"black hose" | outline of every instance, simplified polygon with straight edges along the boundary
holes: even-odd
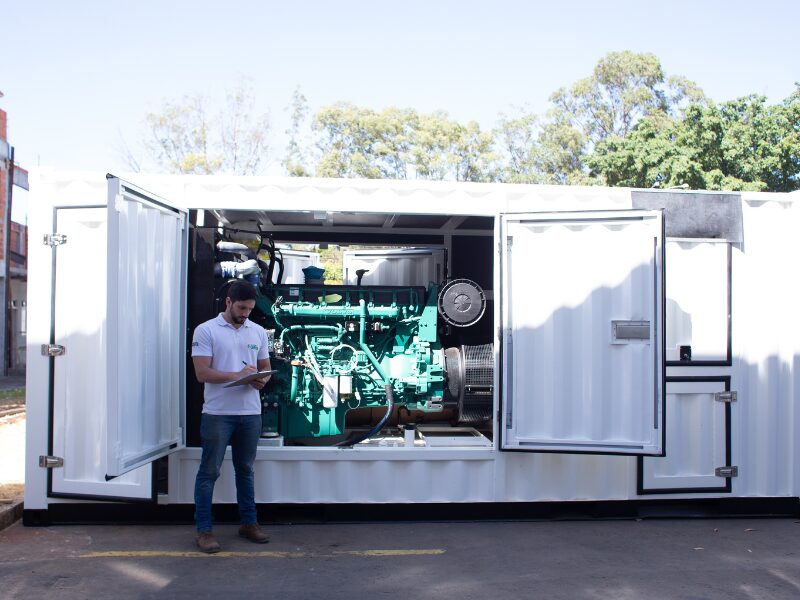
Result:
[[[350,447],[361,442],[378,433],[388,420],[394,408],[394,398],[392,385],[387,383],[385,387],[387,402],[387,409],[385,414],[378,424],[366,433],[353,439],[349,439],[339,443],[337,446],[344,447]]]
[[[284,264],[282,254],[280,250],[276,250],[273,255],[273,260],[278,266],[278,273],[275,284],[277,285],[281,285],[283,279],[284,271]]]

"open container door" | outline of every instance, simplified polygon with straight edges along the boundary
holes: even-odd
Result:
[[[664,447],[664,223],[662,211],[626,210],[597,212],[501,214],[500,233],[502,351],[501,356],[502,450],[641,455],[662,455]]]
[[[188,212],[171,206],[166,201],[109,175],[108,188],[108,306],[107,414],[108,424],[107,466],[109,478],[118,476],[185,446],[183,401],[185,381],[185,307]]]

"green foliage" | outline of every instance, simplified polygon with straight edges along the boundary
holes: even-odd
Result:
[[[661,120],[681,113],[687,102],[704,102],[704,96],[695,84],[683,77],[666,77],[658,60],[653,54],[640,54],[625,51],[610,53],[598,62],[590,76],[581,79],[568,88],[561,88],[551,95],[552,107],[543,119],[523,113],[512,119],[501,119],[498,131],[506,161],[502,180],[510,182],[563,184],[590,184],[600,182],[589,173],[586,162],[588,156],[604,141],[624,139],[640,120],[647,118]]]
[[[693,82],[681,77],[666,78],[658,58],[652,54],[638,54],[628,51],[610,53],[598,62],[591,76],[581,79],[568,89],[562,87],[551,96],[555,111],[585,135],[588,142],[593,145],[611,136],[625,137],[640,119],[646,116],[675,114],[685,100],[700,102],[704,95]]]
[[[389,108],[379,111],[343,102],[320,108],[309,122],[310,111],[306,97],[296,88],[287,109],[291,118],[285,155],[281,162],[287,174],[295,176],[449,180],[457,181],[664,187],[683,185],[698,189],[791,191],[800,188],[800,87],[781,104],[769,106],[763,96],[751,95],[717,105],[707,99],[696,84],[682,76],[666,76],[657,56],[624,51],[610,53],[598,61],[591,74],[551,94],[551,108],[542,117],[521,109],[509,116],[501,115],[496,129],[484,132],[476,122],[459,123],[440,110],[426,115],[410,108]],[[160,111],[145,115],[149,133],[144,146],[159,167],[170,172],[256,174],[263,168],[268,155],[268,115],[254,116],[252,91],[242,85],[227,97],[226,107],[214,118],[208,118],[207,99],[199,95],[165,103]],[[138,171],[138,162],[128,150],[128,164]]]
[[[322,155],[316,171],[317,176],[407,179],[413,177],[424,179],[451,179],[459,181],[492,181],[495,177],[495,155],[493,151],[493,135],[489,132],[482,132],[478,124],[473,121],[464,125],[449,119],[446,113],[420,114],[411,109],[388,108],[380,112],[346,103],[340,103],[320,109],[315,116],[313,127],[319,136],[318,147]]]
[[[333,245],[328,248],[319,250],[321,267],[325,269],[325,282],[328,284],[339,284],[343,283],[343,254],[341,248]]]
[[[172,173],[191,174],[205,174],[226,173],[240,175],[251,175],[260,173],[264,168],[268,154],[269,116],[265,114],[255,115],[252,91],[242,82],[236,89],[227,94],[224,108],[212,118],[208,114],[208,99],[200,94],[184,98],[177,102],[165,101],[159,111],[147,113],[145,119],[147,134],[143,144],[146,153],[159,169]],[[129,161],[130,166],[138,170],[138,160],[134,164]]]
[[[693,189],[771,191],[788,191],[800,189],[800,95],[796,92],[780,105],[768,106],[763,96],[752,95],[721,104],[689,105],[682,117],[673,119],[663,116],[644,117],[626,137],[613,136],[598,144],[595,152],[586,160],[593,173],[609,185],[640,187],[667,187],[684,184]]]
[[[291,112],[291,126],[285,132],[289,137],[285,158],[281,161],[289,176],[303,177],[311,174],[308,164],[309,157],[307,155],[306,146],[303,142],[302,135],[302,129],[309,113],[308,101],[298,87],[293,92],[290,106]]]

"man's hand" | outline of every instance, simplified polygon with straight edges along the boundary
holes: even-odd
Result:
[[[238,380],[251,374],[257,372],[257,370],[254,366],[245,364],[243,368],[236,374],[234,381]]]
[[[259,390],[263,389],[271,377],[271,374],[261,378],[250,382],[250,385],[256,389]],[[266,359],[259,359],[257,363],[258,371],[263,371],[271,369],[271,365],[269,359],[265,358]]]
[[[253,387],[258,390],[260,390],[264,388],[267,382],[271,376],[268,375],[262,378],[253,380],[250,384]]]

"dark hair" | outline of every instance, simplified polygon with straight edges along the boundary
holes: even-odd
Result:
[[[233,302],[241,301],[256,300],[257,296],[257,292],[255,286],[243,280],[235,280],[230,285],[225,296]]]

